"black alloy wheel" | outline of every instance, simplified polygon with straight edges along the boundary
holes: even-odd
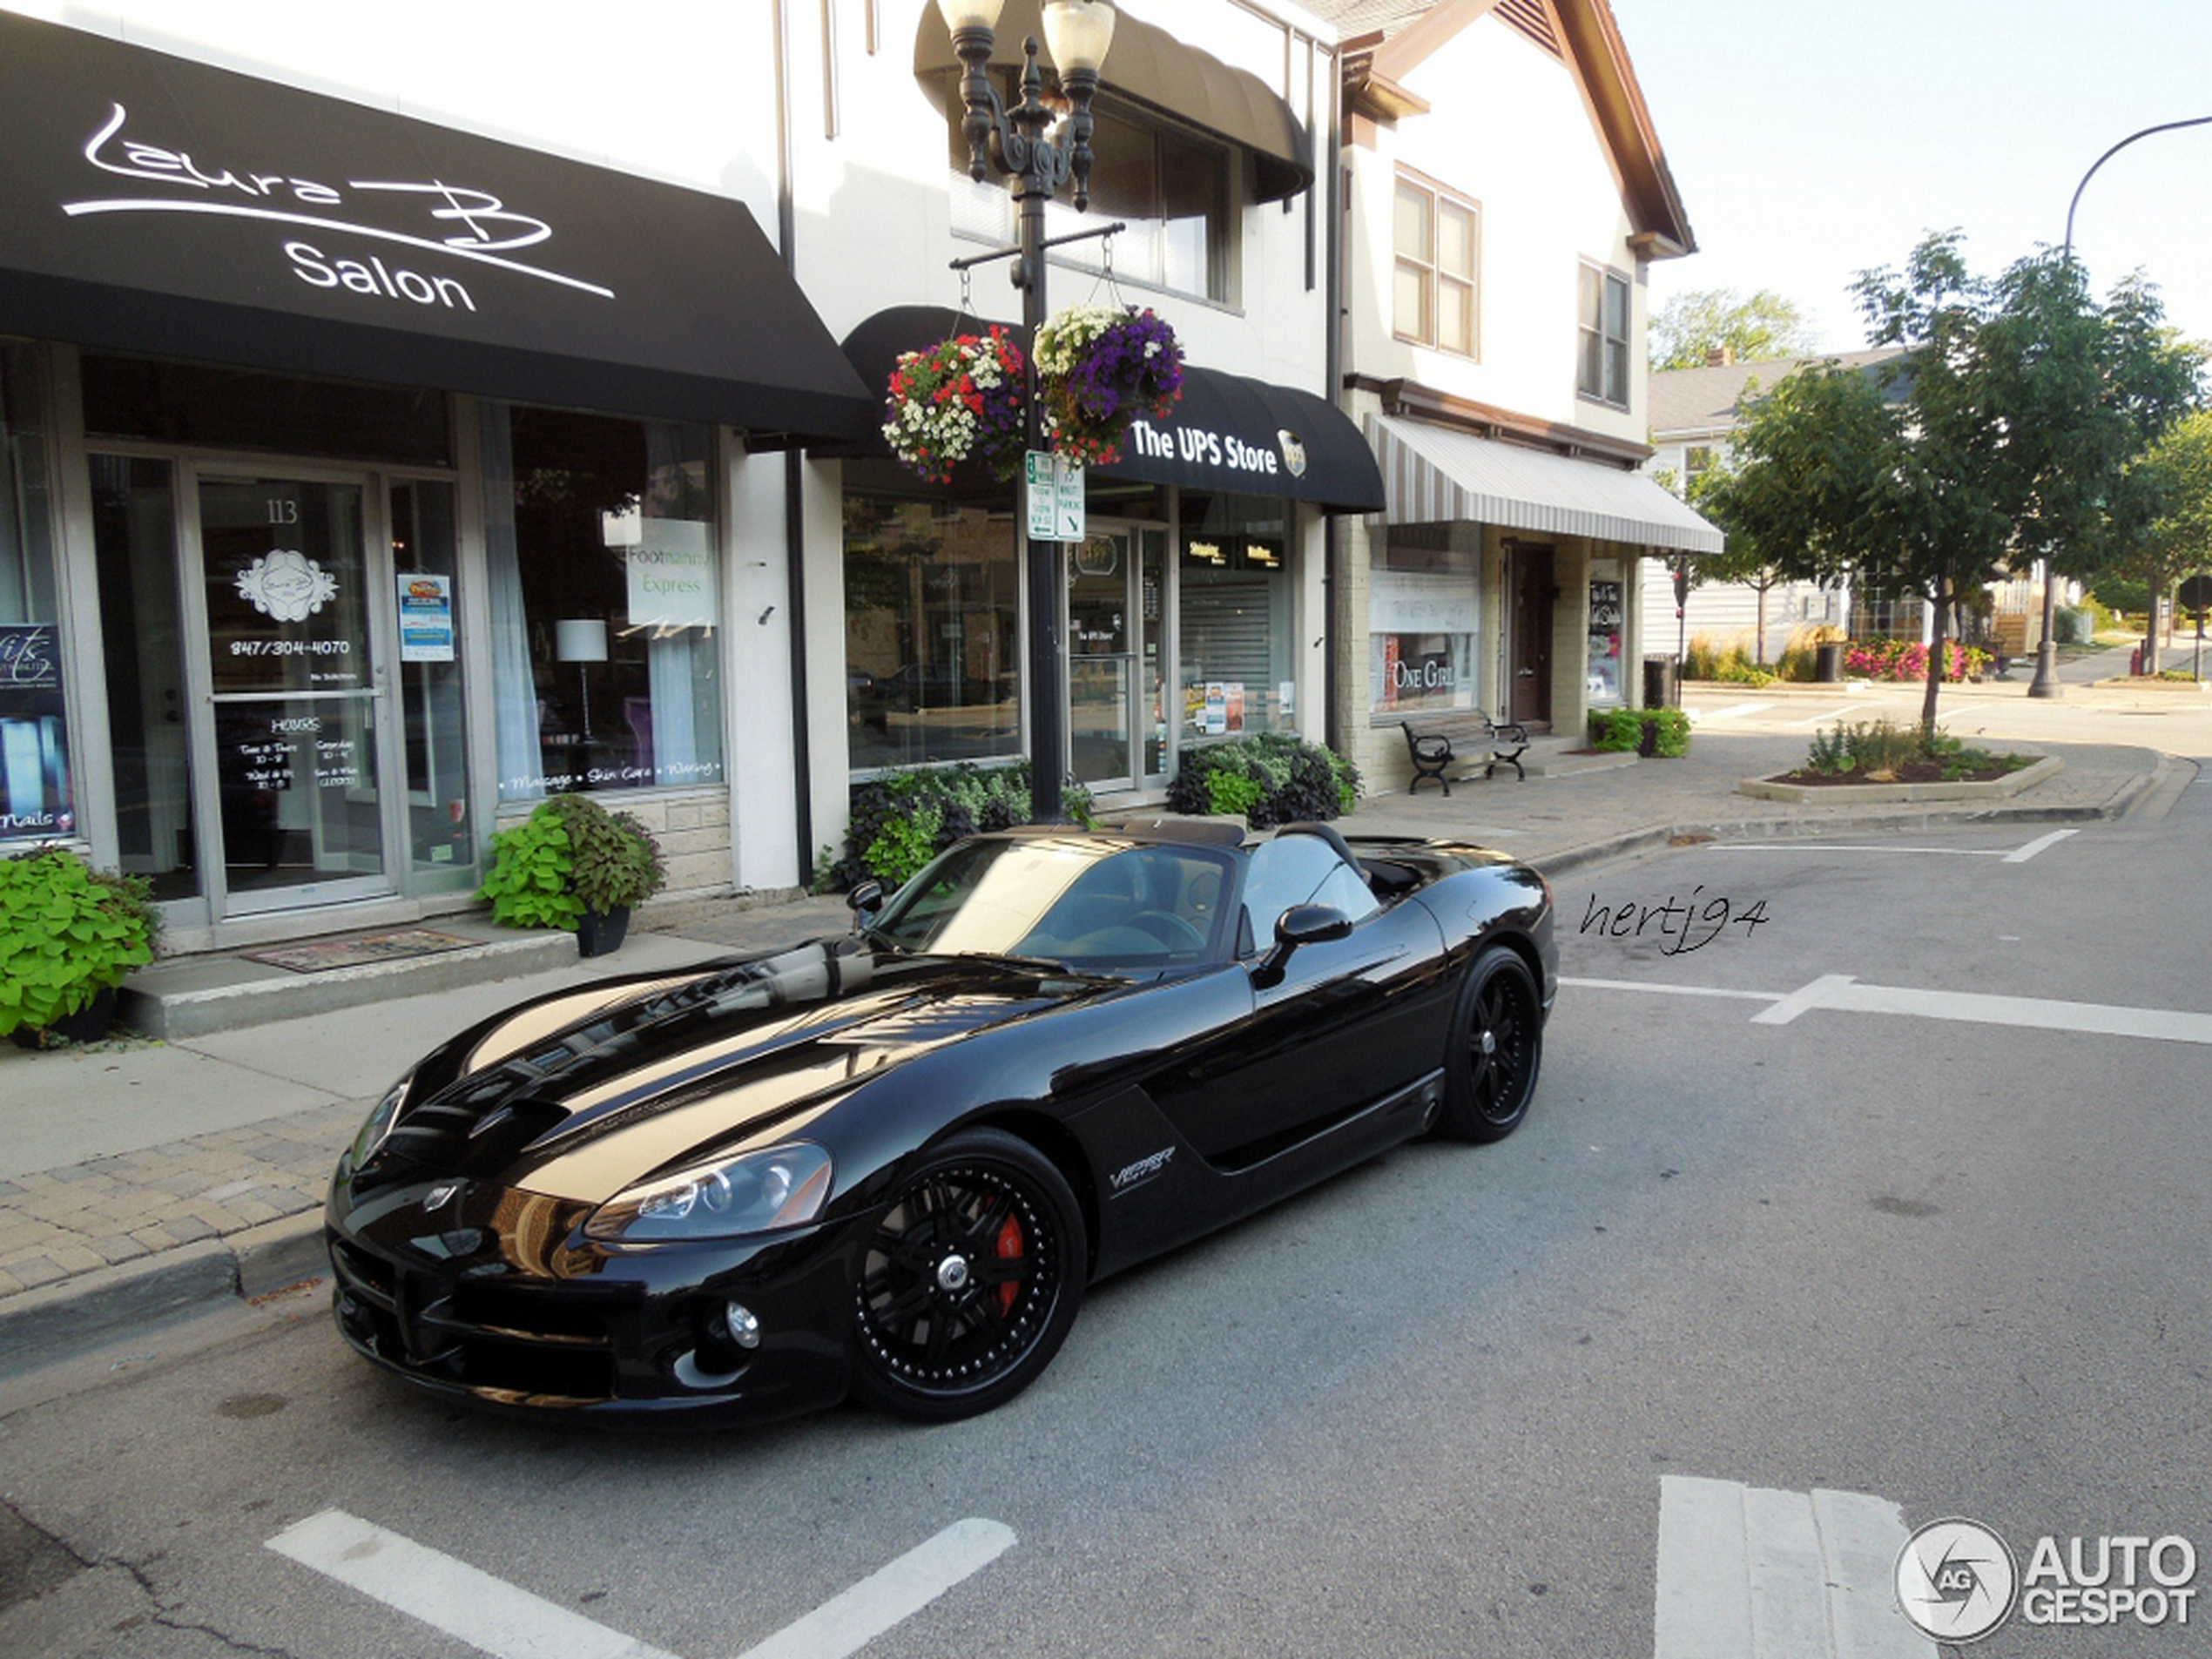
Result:
[[[995,1408],[1022,1391],[1042,1373],[1067,1335],[1081,1301],[1087,1262],[1086,1229],[1076,1197],[1057,1168],[1026,1142],[1001,1131],[983,1128],[949,1139],[901,1184],[867,1244],[855,1290],[856,1393],[892,1413],[923,1421],[951,1421]]]
[[[1447,1059],[1447,1091],[1437,1126],[1445,1136],[1473,1142],[1494,1142],[1514,1131],[1526,1116],[1536,1083],[1541,1059],[1542,1008],[1536,981],[1523,959],[1508,947],[1495,944],[1480,953],[1469,970],[1458,1001]]]

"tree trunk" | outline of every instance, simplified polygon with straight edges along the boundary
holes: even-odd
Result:
[[[1762,584],[1757,587],[1757,627],[1755,637],[1755,663],[1763,668],[1766,661],[1764,651],[1769,585]]]
[[[1924,738],[1934,736],[1939,692],[1945,665],[1948,597],[1948,579],[1939,578],[1932,601],[1932,640],[1930,647],[1920,725]]]

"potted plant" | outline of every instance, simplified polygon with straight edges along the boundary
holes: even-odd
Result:
[[[666,874],[657,842],[638,821],[628,813],[610,812],[589,797],[570,793],[542,801],[525,821],[493,835],[493,864],[479,895],[491,902],[495,919],[515,926],[556,927],[578,933],[579,954],[590,957],[614,951],[624,939],[631,910],[662,887]]]
[[[883,434],[894,455],[907,468],[931,482],[950,482],[955,466],[970,459],[981,461],[1001,476],[1010,478],[1019,470],[1025,439],[1022,389],[1026,362],[1011,334],[995,325],[981,335],[961,334],[923,351],[902,354],[889,380]]]
[[[1042,408],[1052,428],[1055,448],[1072,463],[1110,463],[1130,424],[1140,414],[1165,419],[1181,395],[1183,353],[1171,327],[1152,311],[1076,305],[1060,311],[1039,328],[1033,342]]]
[[[47,1047],[57,1038],[88,1042],[104,1036],[112,1023],[118,990],[132,970],[153,961],[160,925],[145,879],[93,871],[74,853],[57,847],[0,861],[0,1028],[24,1047]]]

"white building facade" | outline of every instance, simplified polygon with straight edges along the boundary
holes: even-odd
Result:
[[[992,479],[925,486],[887,458],[877,433],[888,354],[947,325],[1019,316],[1003,264],[952,271],[1011,233],[1006,188],[966,177],[944,28],[932,0],[716,6],[681,0],[523,28],[508,10],[399,3],[369,13],[144,0],[100,14],[36,3],[0,10],[0,111],[14,158],[0,205],[0,643],[28,671],[8,694],[1,849],[58,839],[153,881],[175,944],[189,950],[401,921],[469,903],[490,830],[562,789],[590,790],[661,833],[677,891],[792,888],[842,833],[851,783],[890,765],[1008,759],[1028,752],[1027,609],[1015,492]],[[1129,10],[1103,78],[1091,215],[1130,228],[1055,257],[1050,299],[1150,306],[1177,329],[1190,369],[1184,403],[1090,477],[1086,539],[1065,550],[1058,610],[1074,773],[1108,800],[1157,793],[1187,745],[1265,729],[1324,734],[1329,523],[1380,504],[1374,459],[1328,395],[1336,56],[1332,27],[1284,5],[1208,0],[1158,17]],[[994,64],[1012,63],[1037,8],[1010,0]]]
[[[1560,732],[1579,732],[1590,708],[1643,701],[1637,665],[1648,645],[1637,580],[1647,555],[1683,548],[1718,550],[1718,533],[1636,469],[1647,456],[1646,278],[1651,260],[1687,255],[1696,245],[1608,7],[1600,0],[1456,0],[1379,7],[1370,1],[1334,9],[1347,25],[1379,18],[1380,32],[1347,39],[1345,352],[1349,406],[1376,448],[1386,481],[1386,510],[1349,523],[1338,563],[1339,728],[1371,783],[1391,787],[1411,774],[1402,726],[1426,715],[1476,710]]]

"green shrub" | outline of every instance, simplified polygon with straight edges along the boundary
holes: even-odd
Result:
[[[633,907],[658,891],[665,877],[658,844],[634,816],[609,811],[585,795],[567,794],[542,800],[522,823],[493,833],[489,871],[477,896],[490,902],[495,920],[512,926],[575,930],[583,914]]]
[[[1966,748],[1959,739],[1940,732],[1925,732],[1918,725],[1898,725],[1885,719],[1837,725],[1817,733],[1810,745],[1804,770],[1825,775],[1895,772],[1913,762],[1931,759],[1942,762],[1946,778],[1955,778],[1995,765],[2006,764],[2015,769],[2033,763],[2033,756],[1996,756],[1979,749]]]
[[[0,860],[0,1035],[22,1028],[37,1031],[87,1007],[101,991],[119,987],[132,969],[152,961],[158,926],[145,879],[92,871],[72,852],[53,849]]]
[[[903,884],[940,852],[974,833],[1004,829],[1029,820],[1032,807],[1031,770],[1027,761],[986,768],[969,764],[889,771],[852,788],[846,834],[841,852],[833,857],[826,848],[815,873],[818,890],[848,889],[867,879],[882,881],[888,889]],[[1063,811],[1076,822],[1089,823],[1091,798],[1083,786],[1068,781],[1061,792]]]
[[[1187,748],[1167,794],[1170,808],[1178,813],[1242,815],[1255,830],[1296,822],[1326,821],[1351,810],[1357,803],[1360,783],[1355,767],[1326,748],[1284,733],[1265,733]]]
[[[1607,752],[1644,752],[1646,729],[1655,732],[1649,752],[1662,758],[1677,758],[1689,752],[1691,728],[1686,713],[1676,708],[1641,709],[1615,708],[1591,710],[1587,719],[1590,747]]]

